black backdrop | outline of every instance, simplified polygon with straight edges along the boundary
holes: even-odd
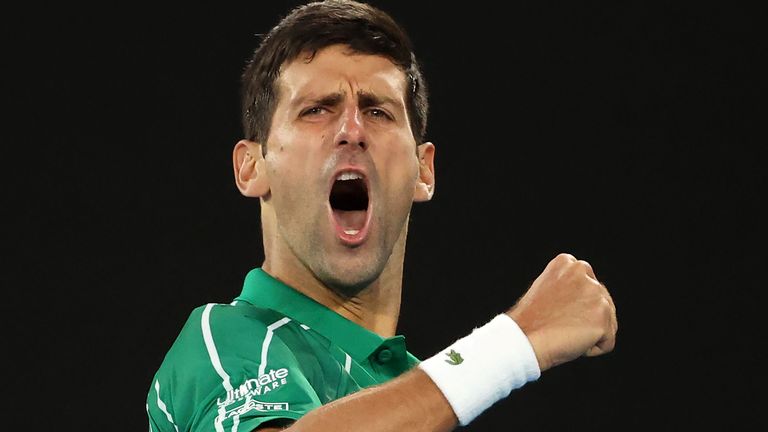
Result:
[[[764,423],[758,411],[762,303],[765,298],[765,259],[762,246],[765,184],[763,125],[765,78],[757,69],[767,43],[756,31],[765,22],[758,11],[728,4],[565,3],[523,2],[501,6],[489,1],[467,3],[376,1],[409,29],[430,84],[432,109],[427,137],[436,143],[436,199],[413,207],[400,330],[417,356],[425,358],[512,304],[552,257],[563,250],[590,261],[615,298],[621,327],[614,353],[557,367],[486,412],[467,431],[623,430],[713,426],[745,430]],[[29,429],[147,430],[143,403],[153,374],[191,308],[210,302],[229,302],[239,291],[245,272],[262,261],[257,202],[240,197],[232,181],[230,151],[240,137],[237,78],[258,37],[296,2],[255,3],[241,10],[209,6],[160,11],[129,5],[8,11],[4,28],[5,158],[4,288],[6,293],[8,408],[14,423]]]

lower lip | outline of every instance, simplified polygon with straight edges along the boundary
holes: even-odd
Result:
[[[333,213],[333,209],[329,206],[329,218],[332,226],[333,226],[338,239],[346,246],[355,247],[362,245],[367,238],[370,229],[371,215],[371,211],[370,204],[366,212],[366,216],[364,225],[356,234],[348,234],[336,221],[336,219]]]

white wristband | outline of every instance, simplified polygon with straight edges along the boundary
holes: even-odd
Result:
[[[460,339],[444,350],[418,365],[435,383],[447,399],[462,426],[466,425],[497,401],[508,396],[511,391],[539,378],[540,370],[534,351],[528,339],[513,319],[503,312],[481,327],[474,329],[471,334]]]

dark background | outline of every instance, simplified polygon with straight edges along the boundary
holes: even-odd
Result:
[[[441,2],[376,1],[410,31],[432,93],[428,138],[436,143],[437,194],[432,202],[413,207],[400,330],[415,355],[424,359],[511,305],[557,253],[568,252],[591,263],[616,300],[620,329],[613,353],[558,366],[484,413],[467,431],[666,430],[709,426],[748,431],[765,423],[760,408],[765,274],[764,234],[765,156],[765,74],[757,68],[767,53],[762,11],[728,3],[694,4],[515,2],[501,7],[488,1],[457,5]],[[232,179],[231,148],[240,137],[238,76],[257,41],[295,2],[253,3],[244,9],[204,6],[162,12],[133,5],[44,8],[8,11],[4,19],[4,177],[4,267],[7,393],[11,422],[29,429],[146,430],[145,398],[154,372],[192,308],[210,302],[228,302],[239,293],[244,274],[262,261],[257,201],[239,196]]]

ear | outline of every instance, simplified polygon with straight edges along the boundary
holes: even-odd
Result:
[[[262,154],[261,145],[255,142],[247,140],[240,140],[235,146],[233,150],[233,164],[235,180],[237,186],[242,195],[249,197],[265,197],[270,191],[269,181],[265,164],[267,164]]]
[[[434,167],[434,159],[435,147],[430,141],[417,146],[417,153],[419,160],[419,177],[415,186],[413,200],[417,202],[430,201],[434,193],[435,184]]]

